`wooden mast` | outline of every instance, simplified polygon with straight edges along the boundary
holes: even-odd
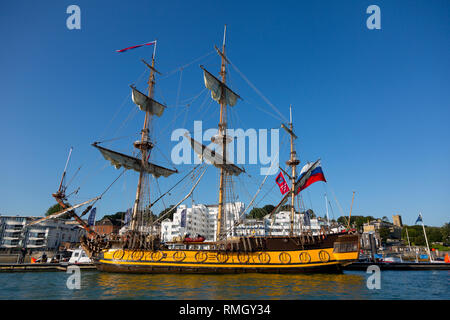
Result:
[[[291,207],[290,230],[290,236],[293,236],[294,232],[294,227],[295,207],[294,208],[295,201],[295,194],[296,172],[296,167],[300,162],[296,156],[296,152],[294,146],[294,135],[293,131],[292,110],[292,105],[290,105],[290,122],[289,126],[290,132],[290,160],[286,163],[291,167],[292,171],[291,180]]]
[[[141,131],[141,138],[140,142],[135,142],[134,145],[137,148],[141,150],[143,168],[145,168],[150,151],[153,146],[151,142],[148,140],[149,136],[149,125],[152,115],[147,108],[145,114],[144,125]],[[143,183],[144,175],[144,169],[139,174],[139,178],[136,193],[136,197],[134,205],[133,214],[131,224],[131,230],[135,230],[137,226],[138,221],[138,210],[141,199],[141,192]],[[156,69],[154,68],[155,62],[155,51],[152,56],[152,63],[150,67],[144,60],[143,62],[148,66],[150,70],[150,74],[148,82],[148,97],[153,99],[155,79],[155,74]]]
[[[224,215],[225,183],[225,171],[223,166],[220,169],[219,196],[218,211],[217,220],[216,241],[222,240],[221,239],[222,220]],[[221,93],[220,104],[220,111],[219,134],[219,142],[221,138],[222,148],[222,153],[225,165],[226,161],[226,126],[227,128],[226,119],[226,107],[227,105],[224,87]],[[226,83],[225,52],[226,25],[225,24],[223,43],[221,55],[221,69],[220,73],[222,82],[224,84]]]
[[[62,209],[67,209],[68,205],[64,202],[66,200],[65,189],[66,189],[63,185],[64,180],[66,173],[67,168],[71,155],[73,148],[74,147],[71,147],[65,167],[61,180],[59,187],[57,192],[51,195],[55,198],[55,199]],[[96,235],[97,233],[77,215],[74,210],[70,210],[72,211],[69,211],[70,216],[74,218],[88,234],[92,235]],[[88,212],[92,207],[93,206],[89,206],[83,213],[83,214]]]
[[[355,193],[355,191],[353,191],[352,200],[350,211],[349,216],[347,229],[350,229],[351,217],[352,209],[354,201]]]

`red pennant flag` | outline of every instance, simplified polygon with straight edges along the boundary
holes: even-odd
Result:
[[[276,178],[276,180],[275,180],[280,189],[280,191],[283,195],[289,191],[289,187],[286,182],[282,173],[281,171],[278,176]]]
[[[157,42],[155,41],[153,41],[151,42],[139,45],[137,45],[130,47],[118,50],[115,51],[117,52],[124,52],[128,50],[133,49],[144,46],[153,45]]]

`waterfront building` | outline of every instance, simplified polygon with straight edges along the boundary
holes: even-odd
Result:
[[[376,237],[380,239],[380,231],[384,229],[389,231],[388,232],[388,238],[391,239],[401,239],[401,227],[398,226],[387,221],[384,221],[380,219],[377,219],[363,224],[363,233],[367,233],[374,232]],[[381,239],[380,242],[381,244]]]
[[[167,218],[161,222],[161,237],[163,241],[172,241],[189,234],[192,238],[198,235],[204,236],[207,241],[215,241],[217,224],[216,218],[218,209],[218,205],[212,205],[194,204],[191,209],[184,205],[179,205],[173,215],[173,220]],[[226,230],[228,230],[228,236],[236,236],[235,223],[239,218],[243,211],[245,206],[242,202],[235,202],[225,204],[224,212],[226,217]]]
[[[290,221],[291,211],[280,211],[275,215],[275,219],[270,218],[267,216],[264,218],[266,227],[266,234],[276,236],[284,236],[289,235],[290,229]],[[303,233],[310,232],[314,235],[319,235],[321,227],[326,227],[326,222],[321,219],[315,218],[309,218],[304,213],[300,213],[296,212],[294,216],[293,230],[294,235],[299,235],[301,229]]]
[[[392,216],[393,220],[393,224],[398,227],[402,228],[403,227],[401,215],[394,215]]]
[[[267,225],[267,220],[249,219],[245,219],[241,221],[241,223],[234,227],[234,236],[265,236],[267,232],[266,233]]]
[[[106,235],[106,236],[114,234],[118,234],[122,224],[122,222],[118,220],[112,219],[108,217],[105,217],[98,221],[97,221],[93,227],[93,230],[100,235]]]
[[[245,211],[245,206],[243,202],[232,202],[228,203],[225,203],[224,207],[225,223],[222,228],[227,231],[227,236],[230,237],[237,236],[236,231],[236,226],[238,221],[242,222],[245,217],[241,215]],[[218,215],[218,205],[207,205],[208,210],[209,214],[210,227],[213,234],[213,238],[215,242],[216,237],[217,223],[216,219]]]
[[[84,232],[79,226],[67,223],[67,220],[57,219],[48,220],[39,224],[28,227],[26,225],[37,218],[36,217],[14,216],[0,216],[0,250],[25,248],[29,249],[50,250],[56,250],[64,243],[73,243],[78,242],[80,237]]]
[[[161,237],[163,241],[174,241],[181,238],[186,235],[193,237],[200,235],[205,237],[206,241],[215,241],[217,224],[216,220],[218,205],[209,205],[197,204],[189,208],[185,205],[179,205],[173,215],[173,219],[166,218],[161,224]],[[271,219],[268,215],[261,219],[245,219],[241,216],[244,211],[245,207],[244,203],[240,202],[227,203],[224,212],[226,216],[226,228],[228,237],[243,236],[284,236],[289,235],[290,225],[290,211],[283,211],[279,212],[275,215],[275,219]],[[307,218],[304,213],[296,213],[294,219],[294,234],[300,234],[300,225],[303,232],[309,232],[314,235],[318,235],[322,227],[327,225],[326,221],[319,218]],[[336,229],[335,232],[343,231],[340,229]]]

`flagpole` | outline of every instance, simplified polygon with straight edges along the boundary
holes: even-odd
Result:
[[[430,262],[434,262],[433,261],[430,250],[428,240],[427,238],[425,229],[422,216],[421,211],[419,214],[421,218],[422,225],[425,238],[428,251],[429,256],[430,258]]]
[[[408,245],[411,253],[412,249],[410,243],[410,241],[408,231],[406,227],[406,232],[408,243]],[[417,252],[415,249],[416,263],[418,262],[417,257]]]
[[[328,226],[330,226],[329,216],[328,211],[328,202],[326,193],[325,193],[326,209],[326,213]]]

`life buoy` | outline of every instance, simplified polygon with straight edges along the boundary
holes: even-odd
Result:
[[[186,257],[186,255],[184,251],[178,251],[173,253],[173,259],[178,262],[179,262],[183,261]]]
[[[164,256],[162,252],[160,251],[155,251],[151,253],[151,257],[152,261],[157,262],[155,261],[160,261],[163,257]]]
[[[131,258],[135,261],[139,261],[143,258],[144,254],[144,252],[142,251],[136,250],[131,254]]]
[[[116,250],[113,254],[113,259],[118,260],[122,259],[124,255],[124,250]]]
[[[330,256],[328,252],[323,250],[322,249],[319,253],[319,259],[323,262],[328,262],[330,260]]]
[[[281,263],[286,264],[290,263],[291,259],[291,258],[290,254],[289,254],[285,252],[281,252],[279,255],[279,259]]]
[[[270,261],[270,255],[268,253],[264,252],[260,252],[258,255],[258,259],[260,263],[269,263]]]
[[[206,253],[201,251],[199,251],[195,254],[195,258],[197,262],[204,262],[206,261],[208,257]]]
[[[243,263],[247,263],[249,261],[249,257],[250,258],[248,253],[244,252],[239,252],[237,256],[239,262]]]
[[[305,252],[301,252],[299,255],[299,259],[301,263],[309,263],[311,260],[311,255],[310,257],[309,253]]]
[[[218,252],[216,256],[217,261],[221,263],[224,263],[228,260],[229,256],[228,258],[228,253],[224,252]]]

